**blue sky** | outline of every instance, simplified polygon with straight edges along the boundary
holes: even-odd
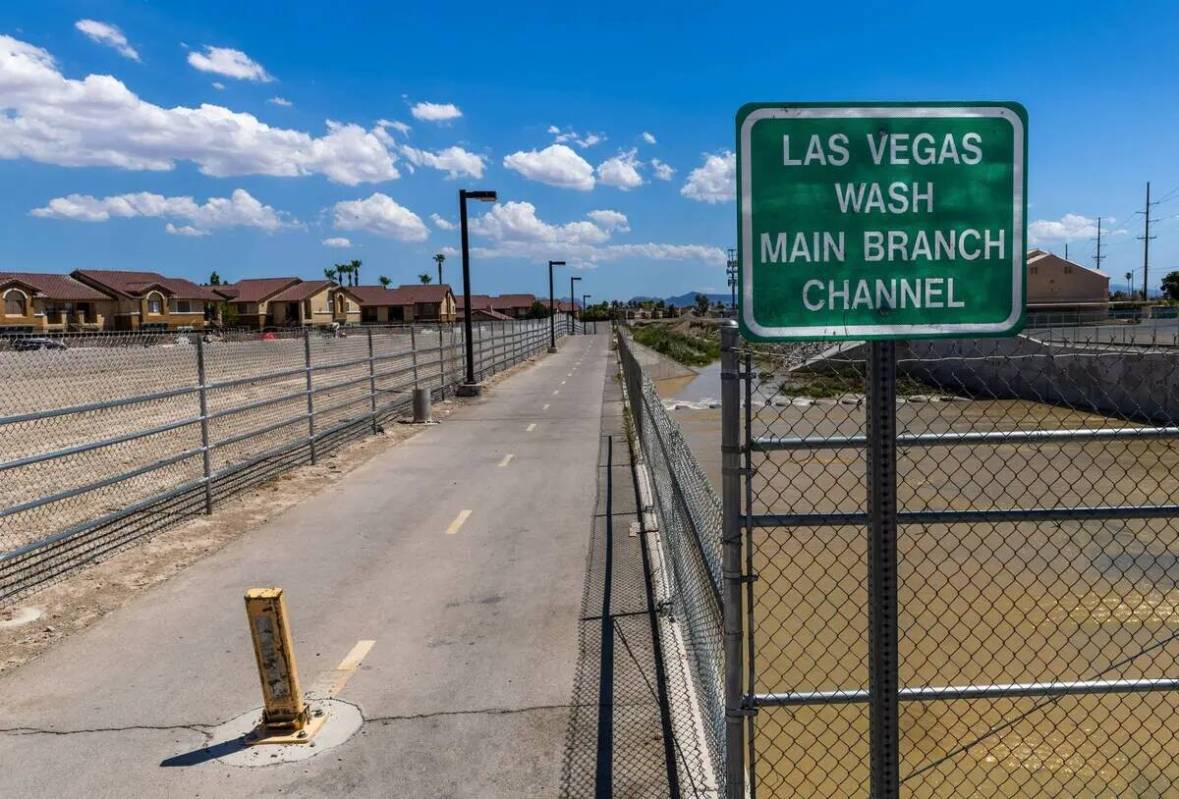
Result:
[[[63,272],[80,266],[147,269],[204,280],[213,268],[228,279],[270,275],[320,276],[329,264],[360,257],[365,283],[384,273],[397,284],[433,268],[432,254],[456,249],[458,188],[495,188],[502,201],[495,207],[475,205],[473,288],[477,292],[546,291],[545,259],[577,262],[585,291],[601,299],[724,289],[723,248],[734,245],[736,224],[730,173],[733,114],[751,100],[926,99],[1017,99],[1029,109],[1029,217],[1040,244],[1091,264],[1093,219],[1114,216],[1105,270],[1116,277],[1141,268],[1141,209],[1147,179],[1157,199],[1151,284],[1179,262],[1179,6],[1174,3],[802,4],[597,3],[593,4],[382,4],[61,2],[0,5],[0,268]],[[447,281],[458,282],[457,253],[446,264]]]

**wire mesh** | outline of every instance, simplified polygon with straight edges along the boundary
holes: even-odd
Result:
[[[668,415],[652,381],[645,375],[630,348],[627,332],[619,333],[619,352],[633,425],[651,476],[662,556],[660,583],[665,593],[664,648],[669,660],[683,659],[687,669],[669,668],[669,679],[682,697],[679,707],[689,707],[701,734],[676,733],[680,742],[702,737],[704,750],[698,754],[699,764],[685,763],[684,784],[699,785],[702,791],[715,791],[723,771],[725,710],[723,688],[724,667],[720,591],[721,574],[720,559],[721,506],[719,496],[689,448],[677,423]]]
[[[1113,326],[1084,326],[1073,320],[1068,327],[1043,327],[1011,339],[923,341],[898,345],[899,650],[901,686],[901,789],[904,796],[1094,797],[1179,795],[1179,740],[1174,722],[1179,701],[1174,690],[907,701],[905,689],[1176,677],[1179,639],[1179,354],[1169,337],[1125,335]],[[753,783],[758,796],[864,796],[868,794],[868,706],[861,702],[771,703],[766,696],[866,689],[868,604],[865,526],[865,344],[748,345],[749,529],[753,631],[747,688],[757,709],[751,753]]]
[[[178,332],[0,336],[0,591],[0,604],[196,513],[206,512],[213,504],[377,429],[410,405],[414,387],[428,388],[439,399],[465,380],[462,325],[428,325],[254,332],[232,331],[217,336]],[[547,319],[476,325],[476,371],[480,380],[547,349],[549,332]],[[558,319],[557,333],[565,336],[568,325]]]

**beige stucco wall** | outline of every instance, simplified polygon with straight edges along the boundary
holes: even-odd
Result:
[[[1093,303],[1108,303],[1109,278],[1075,265],[1049,254],[1028,264],[1028,304]]]

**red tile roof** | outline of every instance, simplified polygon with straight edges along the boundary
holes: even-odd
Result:
[[[399,286],[391,292],[394,296],[393,304],[404,305],[423,303],[442,303],[451,290],[448,284],[408,284]]]
[[[67,275],[21,272],[0,272],[0,285],[13,280],[18,281],[34,289],[38,296],[56,300],[79,301],[110,300],[110,296]]]
[[[214,288],[214,290],[232,297],[234,302],[246,302],[253,303],[263,301],[291,286],[300,282],[300,278],[294,277],[245,279],[229,285]]]
[[[118,270],[106,270],[87,269],[72,271],[71,276],[79,280],[116,293],[138,298],[153,288],[159,288],[179,299],[193,299],[205,301],[217,301],[222,299],[210,289],[180,278],[170,278],[154,272]]]
[[[472,310],[473,317],[477,317],[497,321],[509,321],[515,318],[490,308],[479,308],[477,307]]]
[[[489,295],[485,295],[471,294],[471,305],[473,310],[488,309],[493,309],[493,298]],[[458,308],[461,309],[465,307],[464,298],[461,294],[456,296],[456,303]]]
[[[530,308],[537,299],[534,294],[504,294],[492,298],[492,307],[497,310],[522,308],[526,309]]]
[[[295,302],[308,299],[326,288],[333,286],[332,282],[324,280],[297,282],[269,298],[273,302]]]

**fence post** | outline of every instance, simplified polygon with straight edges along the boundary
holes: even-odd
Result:
[[[440,380],[440,398],[445,399],[446,375],[444,338],[443,329],[443,323],[439,319],[438,334],[438,349]]]
[[[867,362],[868,522],[869,681],[870,795],[875,799],[896,799],[899,794],[899,728],[897,598],[896,399],[896,343],[892,341],[872,341]]]
[[[310,456],[312,465],[317,464],[317,456],[315,436],[315,426],[313,392],[312,366],[310,338],[310,330],[305,327],[303,333],[305,361],[306,388],[308,419],[308,437]]]
[[[410,327],[411,349],[412,369],[414,385],[415,389],[419,387],[419,381],[418,360],[416,348],[416,344],[415,325],[411,322]]]
[[[375,372],[374,349],[372,331],[372,327],[367,328],[368,344],[368,360],[370,391],[371,414],[372,420],[372,430],[375,435],[378,431],[377,416],[377,396],[375,378]]]
[[[203,335],[197,337],[197,366],[199,406],[201,421],[201,437],[203,460],[204,488],[205,498],[205,513],[210,516],[213,511],[213,504],[211,480],[212,476],[207,394],[206,383],[206,368]]]
[[[725,795],[727,799],[745,799],[744,733],[745,727],[744,695],[742,677],[743,620],[741,610],[742,580],[740,504],[741,451],[740,438],[740,400],[738,330],[734,321],[728,320],[721,325],[722,467],[722,557],[726,735],[725,740]]]

